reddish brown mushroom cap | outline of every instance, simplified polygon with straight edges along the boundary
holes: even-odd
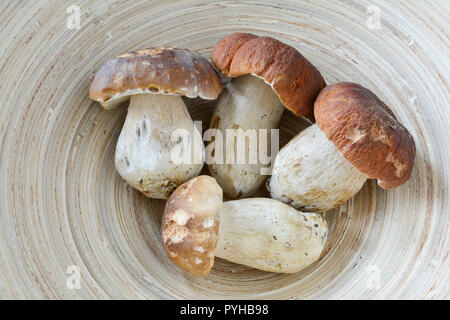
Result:
[[[97,73],[92,77],[89,94],[91,99],[100,103],[106,109],[111,109],[127,99],[133,94],[154,93],[173,94],[184,95],[191,98],[199,97],[209,100],[216,99],[222,90],[222,84],[220,78],[208,60],[197,53],[185,49],[156,47],[123,54],[109,61],[99,69]]]
[[[179,186],[169,198],[165,207],[162,220],[162,235],[165,252],[172,262],[184,270],[196,276],[204,276],[208,274],[213,265],[218,237],[220,218],[220,210],[222,206],[222,190],[217,183],[214,178],[207,176],[199,176]]]
[[[384,103],[372,92],[358,84],[346,82],[340,82],[328,86],[321,91],[314,105],[314,112],[317,124],[329,139],[350,163],[371,179],[378,179],[378,184],[385,189],[392,189],[406,182],[410,177],[413,166],[415,154],[415,146],[413,138],[405,127],[399,123],[389,107]]]
[[[321,89],[325,87],[325,82],[319,71],[295,49],[271,37],[259,37],[255,35],[246,33],[234,33],[222,39],[214,48],[212,54],[212,60],[215,66],[226,76],[235,77],[247,74],[255,75],[265,80],[273,89],[287,109],[291,111],[298,116],[306,116],[314,122],[313,109],[313,103]]]

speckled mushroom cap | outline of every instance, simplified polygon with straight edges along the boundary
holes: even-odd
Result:
[[[325,87],[325,82],[319,71],[304,57],[295,49],[271,37],[260,37],[247,33],[234,33],[227,36],[217,43],[212,52],[212,60],[217,69],[226,76],[234,77],[249,74],[262,78],[271,86],[285,107],[298,116],[306,116],[313,122],[313,103],[321,89]]]
[[[222,190],[213,177],[203,175],[192,179],[178,187],[169,198],[165,207],[162,219],[162,235],[165,252],[172,262],[184,270],[196,276],[205,276],[209,273],[214,263],[214,259],[218,238],[220,218],[220,210],[222,207]]]
[[[89,94],[91,99],[98,102],[106,109],[113,109],[122,102],[127,100],[131,94],[155,93],[185,95],[190,98],[198,97],[209,100],[216,99],[222,90],[222,84],[220,78],[208,60],[197,53],[185,49],[165,47],[156,47],[123,54],[109,61],[99,69],[97,73],[92,77]]]
[[[406,182],[410,177],[413,166],[415,154],[415,146],[413,138],[405,127],[399,123],[389,107],[384,103],[372,92],[358,84],[346,82],[340,82],[328,86],[320,92],[314,106],[315,118],[319,127],[349,162],[371,179],[378,179],[378,184],[385,189],[392,189]]]

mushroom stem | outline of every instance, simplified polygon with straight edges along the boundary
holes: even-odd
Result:
[[[203,165],[204,148],[201,135],[193,122],[181,97],[177,95],[151,94],[141,94],[131,96],[128,112],[124,125],[119,137],[116,149],[115,160],[116,167],[120,175],[132,186],[142,192],[147,196],[153,198],[167,199],[178,185],[198,175]],[[184,144],[183,138],[173,139],[174,130],[185,129],[190,135],[188,146],[193,146],[190,162],[176,163],[173,158],[173,149]]]
[[[366,175],[361,172],[345,159],[343,155],[325,135],[315,123],[304,130],[295,137],[285,146],[278,153],[274,163],[272,176],[268,185],[272,198],[282,201],[300,210],[322,212],[333,208],[350,199],[360,190],[367,179]],[[355,135],[354,139],[359,139]]]
[[[271,272],[290,273],[297,272],[311,264],[319,258],[326,240],[327,232],[327,226],[321,215],[313,213],[307,213],[301,212],[281,202],[266,198],[251,198],[246,199],[224,202],[220,214],[219,238],[216,249],[215,256],[232,262]]]
[[[253,75],[245,75],[231,80],[222,92],[220,96],[212,117],[211,128],[219,130],[223,137],[223,153],[215,152],[215,155],[223,155],[223,159],[215,159],[209,166],[210,173],[217,181],[229,198],[234,199],[248,196],[254,193],[261,185],[268,176],[261,174],[261,169],[271,165],[262,163],[259,157],[260,153],[259,129],[267,129],[267,155],[270,155],[270,130],[277,127],[285,108],[271,87],[263,80]],[[244,150],[237,150],[236,138],[229,136],[233,141],[227,140],[227,129],[234,134],[238,134],[238,129],[243,129],[246,137]],[[248,137],[252,134],[256,134],[256,144],[250,145]],[[234,148],[227,154],[227,146],[229,142],[234,142]],[[256,163],[250,163],[250,153],[257,155]],[[237,163],[237,159],[244,154],[245,164]],[[256,129],[253,133],[245,130]]]

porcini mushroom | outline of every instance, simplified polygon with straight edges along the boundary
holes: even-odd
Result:
[[[170,260],[185,271],[197,276],[207,276],[213,265],[215,256],[230,261],[270,272],[289,273],[297,272],[311,264],[319,258],[323,249],[327,234],[327,225],[320,214],[301,212],[279,201],[266,198],[253,198],[222,202],[222,190],[213,177],[205,176],[198,176],[178,187],[167,201],[162,218],[162,235],[165,251]]]
[[[235,77],[227,84],[219,98],[211,120],[211,128],[220,130],[224,137],[227,129],[231,130],[235,133],[241,128],[245,133],[249,129],[265,129],[269,132],[267,136],[257,134],[257,139],[267,138],[268,155],[270,146],[270,130],[277,127],[285,107],[299,117],[306,116],[313,122],[313,103],[320,90],[325,86],[325,82],[320,73],[314,66],[295,49],[271,37],[259,37],[255,35],[246,33],[234,33],[222,39],[214,48],[212,54],[212,60],[217,69],[227,77]],[[244,163],[236,163],[240,153],[247,159],[250,146],[246,143],[243,150],[233,149],[232,163],[227,161],[226,154],[227,143],[223,143],[223,152],[215,152],[214,157],[225,155],[221,160],[214,159],[213,163],[208,164],[211,175],[215,177],[227,196],[232,199],[249,196],[255,192],[265,180],[270,171],[266,174],[261,174],[261,168],[270,168],[270,164],[264,163],[258,159],[255,164],[248,160]],[[261,155],[258,142],[256,153]],[[240,136],[245,139],[245,135]]]
[[[199,174],[203,164],[204,148],[201,135],[195,126],[180,96],[184,95],[190,98],[216,99],[222,88],[221,80],[207,59],[194,52],[185,49],[157,47],[124,54],[109,61],[101,67],[92,79],[89,94],[91,99],[98,102],[107,110],[115,108],[121,103],[130,99],[127,116],[116,147],[115,164],[119,173],[126,182],[149,197],[166,199],[175,188],[182,183]],[[194,145],[192,161],[173,161],[173,150],[176,145],[182,143],[182,137],[174,139],[174,131],[183,129],[190,134],[186,139],[190,139],[190,146]],[[201,141],[197,144],[191,142]]]
[[[272,198],[280,200],[296,208],[307,211],[324,211],[334,208],[351,198],[361,189],[367,178],[378,180],[378,185],[385,189],[392,189],[404,183],[410,178],[415,156],[415,146],[413,138],[405,127],[400,124],[388,106],[369,90],[355,83],[339,82],[328,86],[320,92],[314,106],[314,112],[317,123],[302,131],[285,146],[281,149],[275,159],[272,176],[268,185]]]

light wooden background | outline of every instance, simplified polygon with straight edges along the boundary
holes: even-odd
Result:
[[[449,298],[449,168],[450,164],[449,43],[449,9],[448,1],[184,1],[24,1],[2,0],[0,7],[0,298],[103,298],[224,298],[281,299],[314,298]],[[262,272],[219,260],[208,278],[198,279],[184,273],[171,264],[162,251],[159,232],[162,201],[148,199],[126,185],[115,172],[113,160],[115,144],[127,110],[104,111],[88,98],[89,76],[108,59],[131,49],[169,45],[189,48],[209,57],[212,47],[222,37],[236,30],[276,37],[300,50],[322,73],[328,82],[353,81],[368,87],[390,105],[399,119],[411,132],[417,144],[417,158],[410,182],[393,191],[385,192],[370,180],[353,200],[326,215],[331,231],[325,254],[319,262],[298,274],[284,275]],[[287,113],[281,123],[284,142],[306,125]],[[193,118],[208,121],[213,104],[187,100]],[[66,285],[69,265],[77,265],[81,274],[80,288],[71,290]],[[72,4],[80,7],[80,29],[69,29],[66,22],[75,22],[66,10]],[[379,8],[379,29],[376,17]]]

